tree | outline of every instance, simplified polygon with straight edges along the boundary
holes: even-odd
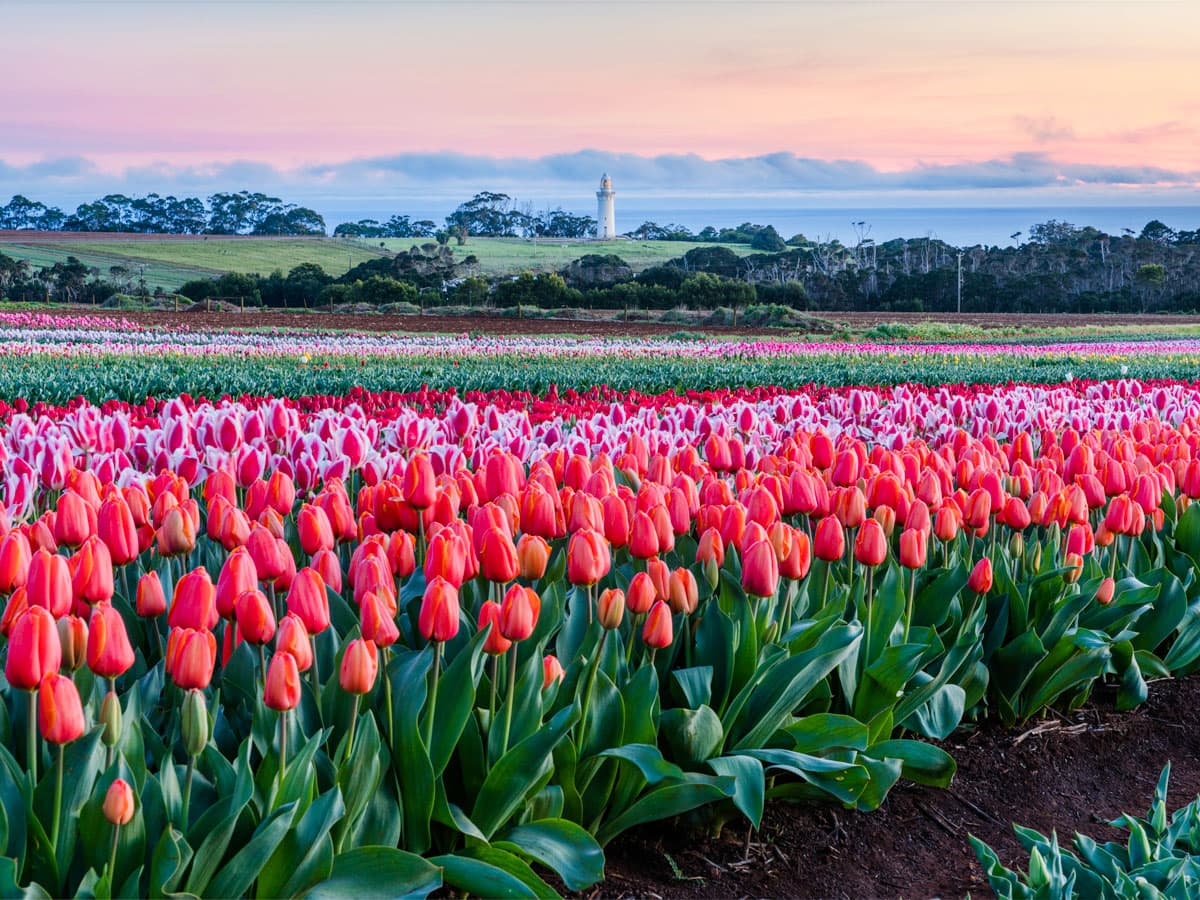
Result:
[[[750,249],[768,252],[781,252],[788,249],[787,244],[777,232],[773,226],[768,225],[756,233],[750,242]]]
[[[1139,240],[1146,240],[1162,244],[1172,243],[1176,238],[1175,232],[1161,221],[1156,219],[1147,223],[1139,236]]]

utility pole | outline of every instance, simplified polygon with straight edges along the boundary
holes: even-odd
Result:
[[[962,260],[963,254],[960,249],[957,253],[957,313],[961,315],[962,309]]]

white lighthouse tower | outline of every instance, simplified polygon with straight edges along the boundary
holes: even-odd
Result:
[[[598,201],[596,236],[596,240],[611,240],[616,238],[614,203],[615,193],[612,189],[612,183],[609,175],[603,174],[600,184],[600,190],[595,193]]]

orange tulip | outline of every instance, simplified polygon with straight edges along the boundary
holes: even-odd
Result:
[[[679,568],[671,572],[669,580],[668,593],[668,602],[674,613],[692,614],[698,606],[698,587],[695,577],[689,569]]]
[[[280,620],[276,633],[276,652],[287,652],[296,660],[299,671],[307,671],[313,664],[313,651],[310,636],[302,620],[293,613],[289,613]]]
[[[505,594],[501,608],[500,620],[500,632],[506,639],[516,642],[528,639],[534,631],[540,611],[541,601],[539,595],[530,588],[514,584]]]
[[[601,534],[590,528],[584,528],[572,535],[568,547],[568,580],[573,584],[579,586],[589,586],[595,584],[607,575],[611,567],[611,553],[608,544]]]
[[[297,517],[297,529],[301,546],[304,552],[311,557],[321,550],[331,550],[335,545],[332,527],[325,511],[318,506],[306,503],[301,508]]]
[[[41,548],[32,556],[25,587],[29,605],[45,608],[56,618],[66,615],[70,609],[73,596],[72,578],[67,559]]]
[[[820,520],[816,528],[813,543],[813,552],[817,558],[827,562],[836,562],[842,559],[845,549],[845,537],[843,527],[836,517],[828,516]]]
[[[542,690],[545,690],[555,683],[562,681],[565,676],[565,671],[556,656],[549,654],[543,658],[543,671],[544,677]]]
[[[614,630],[620,626],[627,601],[625,594],[619,589],[610,588],[601,593],[597,602],[597,617],[602,627],[609,630]]]
[[[877,566],[883,563],[887,556],[887,540],[882,527],[876,519],[868,519],[860,527],[856,538],[854,551],[856,560],[865,566]]]
[[[206,569],[200,567],[180,577],[175,586],[175,594],[168,615],[168,625],[173,628],[178,627],[196,630],[211,630],[217,625],[219,618],[216,603],[215,587]]]
[[[307,567],[297,572],[287,593],[287,608],[290,614],[294,614],[302,621],[310,635],[320,634],[330,626],[330,608],[326,586],[315,569]]]
[[[486,580],[505,585],[516,578],[520,570],[517,550],[508,534],[499,528],[491,527],[483,535],[479,555],[480,572]]]
[[[190,553],[196,546],[196,531],[195,526],[189,515],[177,505],[167,512],[157,532],[157,540],[159,555],[170,557]]]
[[[778,560],[774,548],[769,541],[764,539],[754,543],[745,551],[742,563],[742,586],[747,594],[759,597],[772,597],[778,588],[779,574]]]
[[[399,631],[390,607],[373,592],[369,592],[364,595],[363,601],[360,606],[360,629],[362,637],[373,642],[380,647],[389,647],[399,639]]]
[[[157,617],[166,611],[166,601],[160,578],[155,570],[142,575],[139,579],[137,586],[136,599],[136,610],[139,616],[147,618]]]
[[[105,795],[102,808],[105,817],[110,824],[118,827],[128,824],[132,819],[136,809],[136,803],[134,793],[130,785],[123,779],[118,778],[111,783]]]
[[[275,616],[267,597],[258,589],[249,589],[240,594],[235,603],[237,628],[241,638],[249,643],[256,645],[264,645],[272,639],[276,630]]]
[[[185,690],[194,689],[203,690],[210,684],[216,660],[216,643],[214,635],[210,631],[193,629],[188,627],[173,627],[168,637],[166,660],[166,670],[176,685]]]
[[[482,604],[478,619],[478,627],[480,631],[490,626],[491,630],[485,640],[483,648],[486,653],[495,656],[501,655],[508,651],[512,644],[501,632],[499,623],[501,612],[501,605],[493,601],[487,601]]]

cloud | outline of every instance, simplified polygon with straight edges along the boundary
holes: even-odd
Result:
[[[1014,122],[1017,128],[1039,143],[1046,143],[1054,141],[1072,140],[1075,136],[1073,128],[1068,124],[1051,115],[1038,117],[1020,116],[1015,117]]]
[[[1137,191],[1168,190],[1194,204],[1200,184],[1200,170],[1182,171],[1153,166],[1080,164],[1062,161],[1040,152],[1025,152],[988,160],[954,163],[921,163],[891,172],[855,159],[819,159],[782,152],[754,156],[707,159],[694,154],[637,155],[589,149],[540,157],[499,157],[453,153],[410,153],[362,158],[283,169],[253,159],[189,166],[160,162],[107,171],[93,161],[78,157],[53,157],[22,165],[0,161],[0,198],[19,193],[67,208],[109,192],[204,195],[221,190],[259,189],[318,209],[333,222],[375,213],[384,208],[450,207],[479,190],[496,190],[528,200],[585,208],[602,171],[612,175],[619,197],[676,197],[695,204],[712,199],[728,202],[750,197],[784,200],[797,197],[848,198],[924,198],[953,197],[963,205],[1045,196],[1050,192],[1094,199]],[[1066,127],[1042,121],[1047,128]]]

